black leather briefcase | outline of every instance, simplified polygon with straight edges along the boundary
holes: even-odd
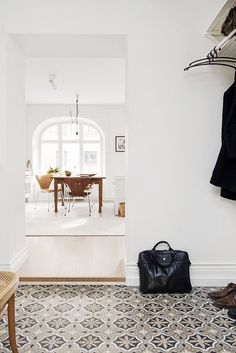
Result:
[[[190,279],[189,268],[191,264],[187,252],[179,250],[173,250],[167,241],[160,241],[154,246],[152,250],[143,251],[139,255],[138,263],[140,279],[140,291],[143,293],[179,293],[190,292],[192,288]],[[169,249],[165,250],[156,250],[157,246],[162,243],[168,244]]]

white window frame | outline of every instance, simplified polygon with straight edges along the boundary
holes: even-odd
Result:
[[[83,156],[84,148],[83,149],[84,144],[100,144],[100,158],[101,174],[105,176],[105,140],[104,135],[101,129],[98,124],[89,119],[83,118],[79,118],[79,135],[72,140],[67,140],[62,138],[62,124],[71,124],[69,118],[54,118],[43,122],[39,125],[35,131],[33,138],[33,164],[34,170],[38,173],[43,173],[47,171],[42,171],[42,143],[47,143],[58,144],[58,167],[61,168],[62,166],[63,155],[62,157],[63,149],[63,143],[72,143],[79,142],[79,150],[80,156],[79,156],[81,172],[83,172],[84,164]],[[83,139],[83,126],[91,126],[96,130],[99,135],[99,140],[88,140]],[[45,131],[49,128],[56,125],[58,129],[58,140],[43,140],[42,137]]]

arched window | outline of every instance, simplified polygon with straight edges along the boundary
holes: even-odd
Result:
[[[38,135],[37,158],[36,168],[40,174],[45,174],[50,167],[58,167],[62,170],[69,170],[75,173],[90,173],[103,174],[104,170],[103,159],[103,150],[104,146],[103,139],[100,129],[97,128],[95,124],[81,121],[79,124],[79,132],[76,136],[75,125],[64,121],[62,122],[52,123],[40,131]]]

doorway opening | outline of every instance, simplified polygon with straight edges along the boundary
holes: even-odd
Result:
[[[26,225],[25,232],[29,249],[29,257],[18,273],[23,281],[32,281],[97,281],[121,283],[125,281],[125,219],[124,215],[126,166],[125,139],[127,132],[126,77],[126,58],[127,54],[126,35],[56,35],[18,34],[11,36],[25,54],[26,58],[26,148],[25,193]],[[78,126],[78,135],[71,120],[69,112],[75,113],[75,98],[78,93],[80,98]],[[74,195],[72,182],[84,188],[83,195]],[[41,184],[42,177],[52,179],[45,190]],[[89,184],[89,191],[82,185],[87,177]]]

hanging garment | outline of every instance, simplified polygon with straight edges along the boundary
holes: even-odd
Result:
[[[216,186],[221,187],[221,196],[229,199],[236,200],[236,75],[233,83],[224,94],[223,105],[222,133],[222,144],[220,152],[211,178],[210,183]]]
[[[234,8],[231,8],[225,20],[222,25],[221,29],[221,33],[225,35],[226,36],[230,34],[236,27],[236,7],[232,7]]]

